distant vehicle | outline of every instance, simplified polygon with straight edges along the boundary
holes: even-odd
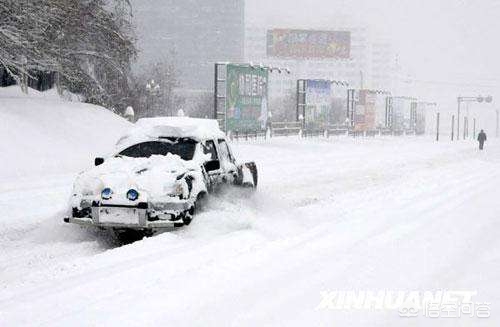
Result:
[[[171,118],[149,118],[139,120],[131,131],[118,142],[116,151],[108,158],[96,158],[94,168],[80,174],[75,182],[71,202],[71,214],[63,220],[68,223],[101,227],[119,232],[133,231],[151,235],[160,230],[189,225],[195,213],[206,199],[207,194],[225,185],[234,185],[256,189],[258,178],[257,168],[254,162],[238,164],[223,133],[215,120],[173,117]]]

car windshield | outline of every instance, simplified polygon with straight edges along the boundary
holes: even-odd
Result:
[[[152,141],[136,144],[124,150],[117,155],[135,158],[147,158],[153,155],[166,155],[169,153],[180,156],[184,160],[192,160],[194,155],[196,145],[196,141],[188,138],[167,138],[161,141]]]

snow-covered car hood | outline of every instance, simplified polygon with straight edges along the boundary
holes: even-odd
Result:
[[[99,196],[101,192],[104,188],[111,188],[117,200],[121,199],[126,200],[125,196],[128,190],[135,189],[140,193],[143,200],[147,200],[147,197],[153,197],[165,195],[174,190],[178,181],[178,177],[189,171],[201,173],[200,167],[191,161],[185,161],[176,155],[169,154],[165,156],[153,156],[149,158],[140,158],[118,157],[109,158],[101,165],[80,174],[76,180],[74,186],[74,194],[85,196]]]

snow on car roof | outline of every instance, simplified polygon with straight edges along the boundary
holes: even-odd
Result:
[[[164,137],[188,137],[200,141],[200,140],[216,138],[224,138],[225,134],[220,129],[217,120],[182,117],[157,117],[155,118],[145,118],[139,119],[131,130],[119,140],[117,145],[121,147],[126,144],[130,145],[142,141]]]

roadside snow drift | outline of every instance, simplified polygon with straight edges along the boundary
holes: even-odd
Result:
[[[5,88],[0,88],[0,151],[2,158],[2,163],[0,173],[0,181],[54,173],[71,173],[92,166],[94,156],[105,155],[113,146],[121,135],[132,125],[124,119],[101,107],[75,102],[70,102],[60,99],[55,91],[40,92],[30,89],[28,95],[23,94],[17,86]]]

